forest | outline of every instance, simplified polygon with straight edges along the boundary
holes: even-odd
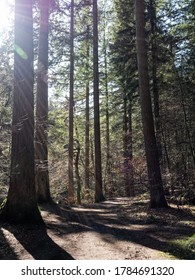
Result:
[[[0,260],[14,260],[35,259],[39,260],[108,259],[116,260],[147,259],[195,259],[195,78],[195,0],[51,0],[0,0]]]

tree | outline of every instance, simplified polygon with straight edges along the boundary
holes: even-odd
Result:
[[[90,176],[89,172],[90,162],[90,144],[89,140],[90,124],[90,112],[89,99],[90,95],[89,78],[89,60],[90,50],[90,46],[89,35],[90,37],[89,30],[89,26],[87,26],[87,40],[86,45],[87,43],[86,50],[87,61],[86,64],[86,99],[85,118],[85,186],[86,190],[89,190],[89,183]]]
[[[48,32],[49,4],[49,0],[39,0],[40,12],[40,19],[39,38],[38,61],[37,87],[36,104],[36,116],[35,149],[36,171],[36,184],[37,198],[39,203],[48,202],[52,201],[51,200],[49,183],[48,160],[48,146],[47,148],[48,140],[47,132],[48,112]]]
[[[11,163],[10,182],[7,200],[4,206],[1,210],[1,217],[7,221],[14,223],[24,223],[28,222],[39,223],[43,222],[37,206],[37,202],[35,186],[35,170],[34,147],[34,104],[33,85],[34,81],[33,60],[33,34],[32,11],[32,1],[20,0],[15,0],[15,36],[14,69],[14,91],[13,110],[12,133]]]
[[[74,190],[73,169],[73,162],[74,150],[73,152],[74,144],[74,120],[73,116],[74,110],[74,0],[71,0],[71,10],[70,31],[70,85],[69,106],[69,142],[68,153],[69,151],[68,158],[68,176],[69,174],[68,198],[70,203],[74,202]]]
[[[109,77],[108,63],[109,65],[108,56],[108,43],[109,39],[107,37],[106,27],[107,25],[107,16],[108,12],[106,10],[106,3],[104,3],[103,25],[103,30],[104,28],[103,35],[103,46],[104,66],[104,77],[105,97],[105,106],[106,126],[106,168],[105,166],[106,171],[107,181],[105,177],[105,185],[104,187],[106,192],[106,185],[109,185],[110,183],[111,169],[111,163],[110,144],[110,121],[109,102],[109,89],[108,85]]]
[[[158,152],[155,135],[151,101],[149,85],[148,65],[147,56],[147,50],[145,38],[145,33],[144,4],[144,0],[136,0],[135,4],[136,10],[136,34],[137,56],[138,64],[139,84],[139,88],[141,100],[141,104],[142,118],[143,128],[145,147],[146,159],[147,163],[148,175],[150,191],[150,207],[153,208],[163,207],[167,207],[167,203],[165,199],[163,188],[160,168],[159,161]]]
[[[104,200],[105,199],[103,194],[102,185],[102,178],[101,147],[100,125],[99,99],[99,77],[98,56],[98,13],[97,0],[93,0],[93,70],[94,92],[94,126],[95,148],[95,202],[100,202]]]
[[[154,121],[156,136],[156,140],[159,154],[159,158],[161,158],[162,154],[161,135],[160,113],[159,102],[159,95],[158,84],[157,71],[158,55],[157,50],[158,52],[157,39],[157,28],[156,23],[157,25],[156,11],[155,2],[154,0],[150,0],[149,3],[150,24],[151,26],[151,54],[152,64],[152,87],[154,110],[154,117],[155,123]]]

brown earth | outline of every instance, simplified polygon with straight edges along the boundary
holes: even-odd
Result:
[[[190,259],[194,258],[195,252],[184,249],[174,240],[186,239],[194,234],[195,222],[195,207],[183,207],[179,209],[173,205],[169,209],[148,210],[147,201],[143,198],[139,197],[131,199],[127,198],[118,198],[106,201],[100,204],[88,204],[80,206],[69,207],[65,205],[47,205],[42,208],[42,215],[47,227],[25,226],[13,226],[6,224],[1,224],[0,233],[0,260],[48,259],[52,259],[56,260],[61,259],[93,260],[126,260],[174,259]]]

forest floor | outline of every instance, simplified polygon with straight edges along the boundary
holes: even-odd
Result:
[[[50,259],[103,260],[118,260],[183,259],[195,259],[195,207],[183,206],[179,208],[173,205],[167,209],[148,210],[148,201],[142,197],[130,198],[117,198],[98,204],[85,204],[81,206],[74,206],[70,207],[62,204],[58,205],[56,204],[41,206],[41,211],[46,227],[26,226],[13,226],[6,224],[1,224],[0,231],[0,259],[9,260],[40,259],[38,260]]]

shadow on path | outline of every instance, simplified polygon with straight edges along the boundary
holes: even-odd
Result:
[[[43,226],[28,226],[30,225],[22,226],[17,226],[3,225],[3,227],[14,235],[14,236],[18,241],[33,258],[33,259],[38,260],[73,260],[74,258],[67,252],[55,243],[48,235],[45,227]],[[15,259],[13,257],[13,255],[11,259]]]
[[[9,244],[7,239],[2,230],[0,226],[0,260],[8,260],[12,259],[13,260],[17,260],[18,258],[13,249]]]
[[[112,236],[112,243],[113,239],[122,241],[133,242],[149,248],[168,253],[178,258],[187,259],[195,259],[195,255],[192,251],[169,242],[177,239],[186,238],[194,234],[194,229],[190,222],[190,221],[194,222],[194,216],[191,214],[184,211],[170,208],[171,209],[159,209],[152,212],[151,218],[144,219],[130,214],[137,211],[146,211],[145,205],[143,202],[137,203],[122,204],[119,199],[98,204],[63,209],[57,206],[54,211],[56,216],[58,217],[59,223],[55,224],[51,224],[47,223],[47,226],[54,231],[57,229],[63,235],[69,234],[77,232],[92,231],[100,234],[100,238],[106,242],[109,242],[109,236]],[[47,211],[52,211],[52,209],[47,209]],[[174,219],[178,221],[174,223]],[[189,222],[188,225],[184,222]],[[180,223],[182,221],[185,223]]]

